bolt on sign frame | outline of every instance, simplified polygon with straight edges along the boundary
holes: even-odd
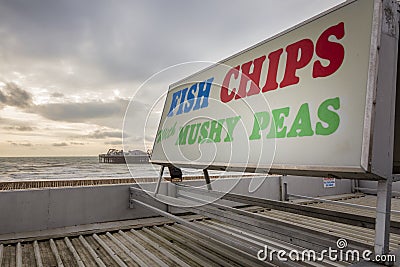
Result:
[[[150,162],[164,166],[171,165],[193,168],[223,170],[240,170],[255,172],[374,180],[378,181],[375,252],[381,254],[388,252],[391,189],[392,181],[400,178],[400,138],[400,116],[394,116],[400,109],[400,96],[396,94],[399,35],[398,3],[392,0],[354,0],[345,2],[319,15],[171,85],[168,91]]]

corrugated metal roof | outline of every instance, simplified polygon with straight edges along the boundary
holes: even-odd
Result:
[[[302,204],[307,205],[313,206],[326,209],[352,214],[356,214],[371,217],[375,217],[375,213],[376,203],[377,197],[373,195],[355,194],[357,195],[351,195],[346,197],[336,198],[335,201],[340,202],[355,204],[362,206],[372,207],[370,210],[355,207],[345,206],[331,202],[327,203],[326,202],[312,201],[307,200],[302,202]],[[392,202],[391,206],[392,210],[391,219],[393,221],[400,221],[400,199],[396,197],[397,198],[392,198]]]
[[[281,211],[271,210],[265,210],[258,212],[266,217],[275,219],[275,220],[284,222],[288,222],[294,225],[302,226],[307,229],[312,229],[318,231],[322,233],[328,233],[337,236],[337,238],[344,238],[373,246],[375,233],[374,229],[369,229],[361,227],[344,224],[301,215]],[[391,234],[390,239],[390,250],[397,250],[400,246],[400,235],[395,234]]]
[[[0,244],[0,266],[249,266],[266,265],[265,262],[252,261],[240,254],[238,250],[211,237],[207,237],[180,224],[167,221],[163,224],[159,222],[152,225],[122,229],[108,232],[100,229],[95,233],[67,236],[60,238],[51,238],[6,244]],[[246,209],[273,220],[278,224],[283,222],[302,227],[306,231],[310,229],[322,233],[328,233],[339,238],[345,238],[373,246],[374,230],[329,221],[281,211],[256,207]],[[261,248],[265,245],[273,249],[289,251],[294,248],[300,252],[303,248],[275,238],[263,236],[215,219],[206,219],[202,217],[181,217],[190,220],[192,225],[204,226],[244,246]],[[354,196],[340,201],[374,206],[375,196]],[[317,263],[313,262],[301,263],[301,265],[318,266],[346,266],[350,263],[342,262],[334,262],[327,260]],[[330,209],[342,209],[343,207],[325,203],[318,203],[307,201],[304,205],[314,205]],[[400,236],[395,234],[391,234],[391,249],[399,248]],[[343,211],[359,213],[364,211],[344,207]],[[400,207],[400,199],[393,199],[393,208]]]
[[[124,266],[244,266],[250,264],[247,260],[233,255],[230,251],[220,247],[210,240],[206,240],[192,232],[189,232],[177,224],[119,231],[53,239],[4,245],[0,245],[0,258],[1,266]]]
[[[164,225],[122,230],[112,232],[98,233],[53,239],[37,240],[4,245],[0,245],[0,258],[1,266],[257,266],[257,262],[252,262],[238,254],[232,249],[211,238],[207,238],[176,223]],[[275,249],[282,249],[288,251],[294,248],[299,250],[303,248],[275,239],[263,237],[236,227],[214,220],[202,219],[191,222],[194,224],[203,225],[217,231],[222,235],[228,236],[247,246],[258,246],[262,248],[264,244]],[[338,264],[328,261],[322,263],[312,263],[313,266],[344,266],[349,264],[345,263]],[[261,214],[268,214],[268,211],[261,211]],[[259,266],[266,264],[260,261]]]

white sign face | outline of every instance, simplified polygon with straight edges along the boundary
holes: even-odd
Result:
[[[363,141],[365,143],[364,120],[366,114],[368,79],[370,64],[371,39],[374,4],[374,0],[363,0],[343,4],[321,16],[283,33],[170,86],[153,149],[152,162],[162,164],[169,163],[199,168],[245,168],[257,171],[283,173],[287,170],[318,172],[362,172],[366,171],[362,164]]]

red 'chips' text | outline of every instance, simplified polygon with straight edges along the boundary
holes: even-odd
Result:
[[[296,71],[306,67],[311,61],[315,53],[318,58],[313,63],[311,76],[314,78],[318,78],[330,76],[338,70],[342,64],[344,59],[345,50],[342,44],[332,41],[333,37],[340,41],[345,35],[345,31],[344,22],[338,24],[330,27],[321,34],[315,43],[309,39],[304,39],[277,50],[268,54],[268,70],[265,84],[261,88],[260,81],[262,69],[267,57],[264,55],[260,57],[232,68],[228,72],[224,78],[220,93],[220,98],[222,102],[227,103],[234,99],[238,99],[278,89],[297,84],[300,82],[300,78],[296,75]],[[286,57],[286,64],[283,79],[278,83],[277,78],[279,63],[283,53]],[[238,80],[240,75],[240,82],[238,88],[230,88],[231,79]],[[319,59],[329,62],[324,64]],[[250,86],[247,85],[250,81]]]

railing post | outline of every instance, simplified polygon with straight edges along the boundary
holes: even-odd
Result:
[[[288,185],[287,183],[283,183],[283,200],[285,201],[289,201],[288,190]]]
[[[390,225],[391,206],[392,188],[392,179],[388,179],[384,180],[378,180],[377,193],[376,218],[375,229],[375,238],[374,251],[376,255],[383,255],[389,253],[389,247]]]

